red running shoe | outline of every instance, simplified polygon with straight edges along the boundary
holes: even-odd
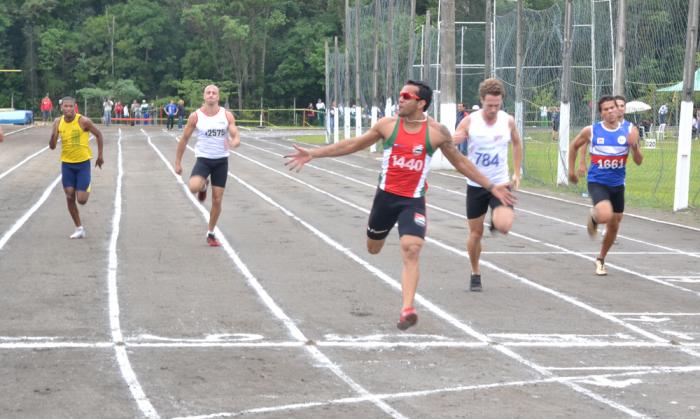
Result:
[[[209,246],[213,247],[217,247],[221,246],[221,244],[218,240],[213,233],[208,233],[207,236],[207,242]]]
[[[409,307],[410,308],[403,309],[401,313],[400,318],[397,324],[397,328],[401,330],[405,330],[413,326],[417,323],[418,317],[415,308]]]
[[[204,188],[197,193],[197,198],[200,202],[204,202],[206,200],[208,185],[209,185],[209,181],[207,178],[205,182]]]

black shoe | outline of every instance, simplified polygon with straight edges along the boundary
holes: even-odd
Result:
[[[478,274],[472,274],[470,280],[470,291],[475,292],[481,292],[482,290],[481,280],[481,276]]]

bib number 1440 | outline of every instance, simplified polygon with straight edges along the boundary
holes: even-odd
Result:
[[[424,161],[419,159],[412,159],[406,160],[406,158],[402,156],[392,156],[392,166],[399,167],[403,169],[407,169],[413,171],[420,171],[423,169]]]

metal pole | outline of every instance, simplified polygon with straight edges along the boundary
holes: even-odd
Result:
[[[573,18],[573,7],[572,0],[566,0],[565,7],[565,13],[564,34],[562,58],[561,88],[560,90],[561,94],[559,134],[558,143],[559,155],[557,169],[557,185],[568,185],[568,156],[570,121],[570,100],[571,78],[572,46]]]
[[[613,95],[624,95],[625,58],[626,40],[625,28],[626,26],[626,0],[618,0],[618,8],[617,31],[617,41],[615,50],[614,71],[613,76],[614,80],[613,87]]]
[[[461,28],[460,55],[460,87],[459,91],[460,103],[463,103],[463,93],[464,89],[463,80],[463,74],[464,70],[463,69],[464,61],[463,57],[464,45],[464,31],[465,27],[463,25]]]
[[[456,67],[455,58],[455,27],[454,23],[455,17],[455,0],[440,0],[442,20],[440,24],[441,39],[441,43],[439,51],[440,57],[440,122],[448,128],[450,132],[454,132],[456,120],[456,76],[455,71]]]
[[[591,50],[591,82],[592,86],[591,95],[591,124],[595,123],[596,112],[596,108],[595,104],[597,100],[597,80],[596,59],[595,36],[595,0],[590,0],[591,14],[590,38]]]
[[[360,88],[360,0],[355,0],[355,75],[355,136],[360,136],[362,133],[362,116],[361,109],[362,111]]]
[[[350,22],[350,18],[349,0],[345,0],[345,23],[344,27],[345,31],[345,43],[344,47],[345,51],[345,68],[343,108],[344,110],[344,139],[350,138],[350,104],[349,100],[350,92],[349,82],[350,78],[349,53],[349,34],[350,30],[349,26]]]
[[[484,62],[484,79],[491,77],[492,71],[492,46],[493,18],[492,14],[493,14],[492,4],[493,0],[485,0],[485,40],[484,51],[485,55]]]
[[[425,63],[425,56],[424,52],[425,44],[425,24],[421,26],[421,42],[420,63],[420,80],[424,80],[425,79],[424,75]]]
[[[329,47],[327,38],[324,42],[324,59],[325,69],[324,73],[325,77],[325,101],[324,118],[325,144],[329,144],[331,142],[330,123],[330,114],[329,110],[331,109],[330,104],[330,98],[329,61]]]
[[[378,82],[379,72],[378,68],[379,50],[379,30],[374,30],[374,40],[373,44],[374,49],[373,62],[372,93],[371,116],[371,121],[370,126],[374,126],[376,124],[378,117]],[[374,1],[374,28],[378,27],[380,18],[380,12],[379,1]],[[377,148],[376,143],[371,145],[370,150],[371,152],[375,152]]]
[[[407,70],[406,79],[412,79],[413,76],[412,73],[414,61],[414,44],[415,20],[416,4],[416,0],[411,0],[411,11],[408,32],[408,49]],[[378,0],[374,1],[378,3]]]
[[[337,143],[339,140],[339,126],[340,120],[338,108],[338,104],[339,100],[338,95],[340,64],[340,56],[338,42],[338,38],[336,35],[334,38],[334,52],[335,61],[334,70],[334,81],[333,103],[330,104],[333,110],[334,125],[333,132],[334,143]]]
[[[424,58],[423,70],[424,68],[424,80],[430,84],[431,54],[432,50],[431,35],[431,21],[430,10],[427,10],[426,13],[425,36]]]
[[[521,138],[524,138],[523,125],[523,121],[524,117],[523,112],[523,83],[522,79],[523,55],[523,4],[523,0],[517,0],[516,25],[516,70],[515,79],[515,119],[517,128]]]
[[[388,3],[387,30],[386,55],[386,67],[385,98],[386,99],[385,106],[385,116],[392,116],[393,80],[393,62],[392,58],[394,38],[394,12],[394,0],[389,0]]]
[[[693,100],[695,65],[695,57],[697,49],[700,8],[700,0],[690,0],[688,13],[686,47],[685,51],[683,87],[679,127],[679,132],[674,199],[674,211],[687,208],[688,203],[690,176],[691,142],[692,129],[691,124],[693,109]]]

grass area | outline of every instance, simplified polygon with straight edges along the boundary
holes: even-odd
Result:
[[[661,209],[667,211],[673,208],[676,163],[677,141],[673,133],[669,133],[666,140],[658,142],[656,149],[643,149],[644,160],[641,166],[636,166],[630,158],[627,169],[626,201],[634,206]],[[534,129],[530,128],[526,131],[523,187],[542,187],[561,192],[567,192],[579,196],[587,191],[585,178],[576,185],[556,186],[558,150],[558,143],[551,140],[551,132],[547,129]],[[700,141],[693,139],[692,146],[689,203],[694,208],[700,207]],[[312,144],[325,144],[325,135],[296,136],[297,141]]]
[[[642,207],[656,208],[666,210],[672,209],[673,205],[677,151],[677,139],[668,135],[665,140],[658,142],[655,149],[642,149],[644,160],[641,166],[635,165],[630,157],[628,161],[626,189],[626,201],[635,206]],[[524,186],[538,186],[561,190],[568,190],[579,195],[587,190],[585,180],[577,185],[571,185],[567,187],[556,187],[557,160],[558,154],[557,143],[551,140],[549,132],[533,132],[526,134],[528,138],[525,143]],[[689,202],[691,207],[700,207],[700,141],[693,139],[692,145]]]

